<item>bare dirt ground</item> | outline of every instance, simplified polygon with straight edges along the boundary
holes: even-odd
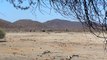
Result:
[[[6,37],[6,41],[8,42],[0,42],[0,60],[107,60],[107,52],[104,51],[103,44],[103,39],[98,38],[93,35],[89,33],[81,33],[83,32],[79,33],[74,32],[60,33],[50,33],[36,32],[34,33],[7,33]]]

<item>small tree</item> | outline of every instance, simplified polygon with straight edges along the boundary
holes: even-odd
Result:
[[[4,31],[0,29],[0,39],[3,39],[5,36],[5,32]]]

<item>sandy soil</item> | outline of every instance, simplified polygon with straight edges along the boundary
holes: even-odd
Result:
[[[0,60],[107,60],[107,52],[104,51],[103,40],[103,39],[98,38],[93,35],[89,33],[77,33],[73,32],[63,33],[48,33],[36,32],[34,33],[7,33],[6,37],[6,41],[8,42],[0,42]]]

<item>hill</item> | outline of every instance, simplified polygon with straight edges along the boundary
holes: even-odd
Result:
[[[44,23],[47,27],[47,29],[58,30],[66,30],[64,29],[75,31],[80,31],[82,28],[82,26],[80,22],[69,21],[67,20],[54,19],[49,21],[48,21]]]
[[[11,22],[5,21],[7,20],[0,19],[0,27],[3,28],[8,28],[12,27],[12,26]]]
[[[83,30],[82,27],[81,23],[79,22],[70,21],[66,20],[56,19],[50,20],[43,23],[36,21],[35,21],[28,19],[21,19],[16,21],[12,23],[2,19],[0,19],[0,27],[6,30],[8,30],[12,31],[10,30],[15,31],[35,31],[48,30],[59,31],[63,31],[67,30],[72,31],[82,31]]]
[[[15,25],[17,25],[15,26],[21,30],[30,31],[31,30],[35,31],[33,30],[40,30],[43,26],[43,24],[37,21],[35,21],[28,19],[23,19],[19,20],[13,23]]]

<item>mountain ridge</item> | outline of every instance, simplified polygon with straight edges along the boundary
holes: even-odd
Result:
[[[60,30],[64,30],[68,29],[66,30],[76,31],[80,31],[82,28],[82,26],[80,22],[72,21],[65,20],[59,19],[47,20],[49,21],[44,22],[40,22],[29,19],[21,19],[16,21],[12,23],[8,21],[1,19],[0,22],[1,23],[3,24],[0,26],[1,28],[5,28],[6,30],[6,25],[11,26],[7,28],[9,29],[12,30],[10,29],[14,30],[15,29],[16,30],[25,31],[29,31],[33,30],[31,31],[38,30],[57,30],[62,31]],[[6,23],[1,22],[3,21]],[[5,26],[4,27],[4,25],[5,25]]]

